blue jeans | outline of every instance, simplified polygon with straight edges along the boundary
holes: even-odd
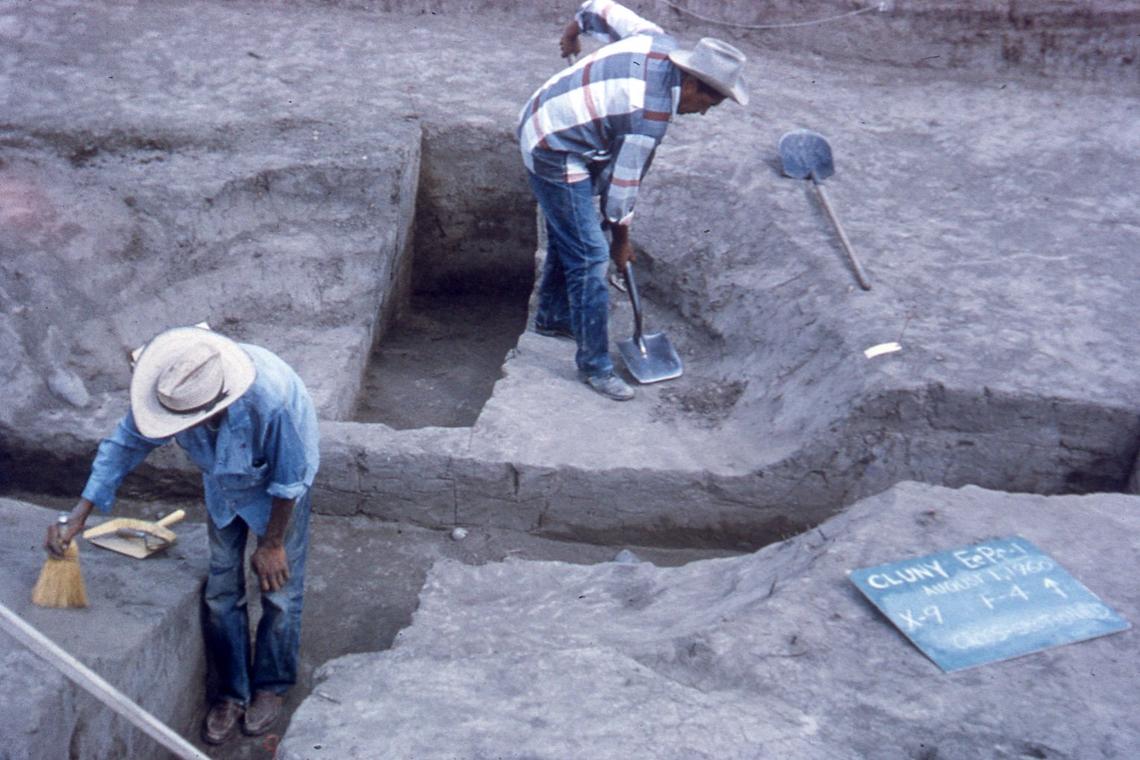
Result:
[[[609,295],[605,277],[609,260],[609,245],[603,232],[596,199],[589,181],[570,183],[553,182],[528,172],[530,186],[544,213],[548,240],[548,249],[541,279],[535,324],[547,328],[569,328],[577,342],[576,363],[580,373],[587,378],[612,374],[613,365],[609,355],[608,324]]]
[[[210,567],[205,589],[205,635],[206,653],[211,672],[217,677],[219,697],[248,703],[253,692],[264,690],[282,694],[297,681],[303,596],[304,570],[307,551],[310,498],[308,492],[295,503],[284,541],[290,574],[286,586],[275,592],[261,594],[262,614],[257,631],[252,663],[245,581],[244,551],[249,528],[240,516],[224,528],[219,529],[208,519]]]

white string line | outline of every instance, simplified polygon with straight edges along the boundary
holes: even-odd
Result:
[[[838,15],[802,22],[793,22],[777,24],[755,25],[748,25],[709,18],[677,5],[669,0],[658,0],[661,2],[679,12],[708,23],[748,30],[765,30],[811,26],[835,21],[876,10],[879,6],[873,5]]]

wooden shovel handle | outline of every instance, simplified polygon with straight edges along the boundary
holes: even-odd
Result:
[[[165,516],[155,523],[156,526],[165,528],[175,524],[181,521],[185,518],[186,514],[184,510],[179,509]]]
[[[836,229],[845,252],[853,268],[857,280],[862,289],[871,290],[871,285],[859,261],[856,256],[852,245],[838,219],[832,209],[830,203],[822,185],[816,178],[813,171],[812,177],[813,183],[825,212]]]

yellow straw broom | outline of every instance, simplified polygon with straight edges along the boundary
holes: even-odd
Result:
[[[36,605],[44,607],[61,608],[87,607],[88,602],[80,565],[77,541],[73,538],[67,546],[63,557],[48,556],[32,592],[32,602]],[[61,532],[67,528],[68,518],[67,514],[61,514],[57,522],[58,528]]]

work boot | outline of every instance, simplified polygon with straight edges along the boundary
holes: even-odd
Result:
[[[220,745],[229,740],[235,733],[244,711],[244,706],[239,702],[228,699],[222,699],[214,704],[208,712],[204,722],[202,733],[203,740],[212,745]]]
[[[627,383],[612,372],[605,375],[586,377],[583,381],[599,394],[618,401],[625,401],[634,398],[635,392]]]
[[[270,691],[257,691],[249,707],[246,711],[242,729],[245,734],[251,736],[257,736],[266,733],[277,719],[281,711],[282,705],[284,700],[282,696]]]
[[[573,333],[568,326],[562,325],[558,325],[546,326],[535,323],[534,329],[536,333],[542,336],[557,338],[565,340],[575,340]]]

